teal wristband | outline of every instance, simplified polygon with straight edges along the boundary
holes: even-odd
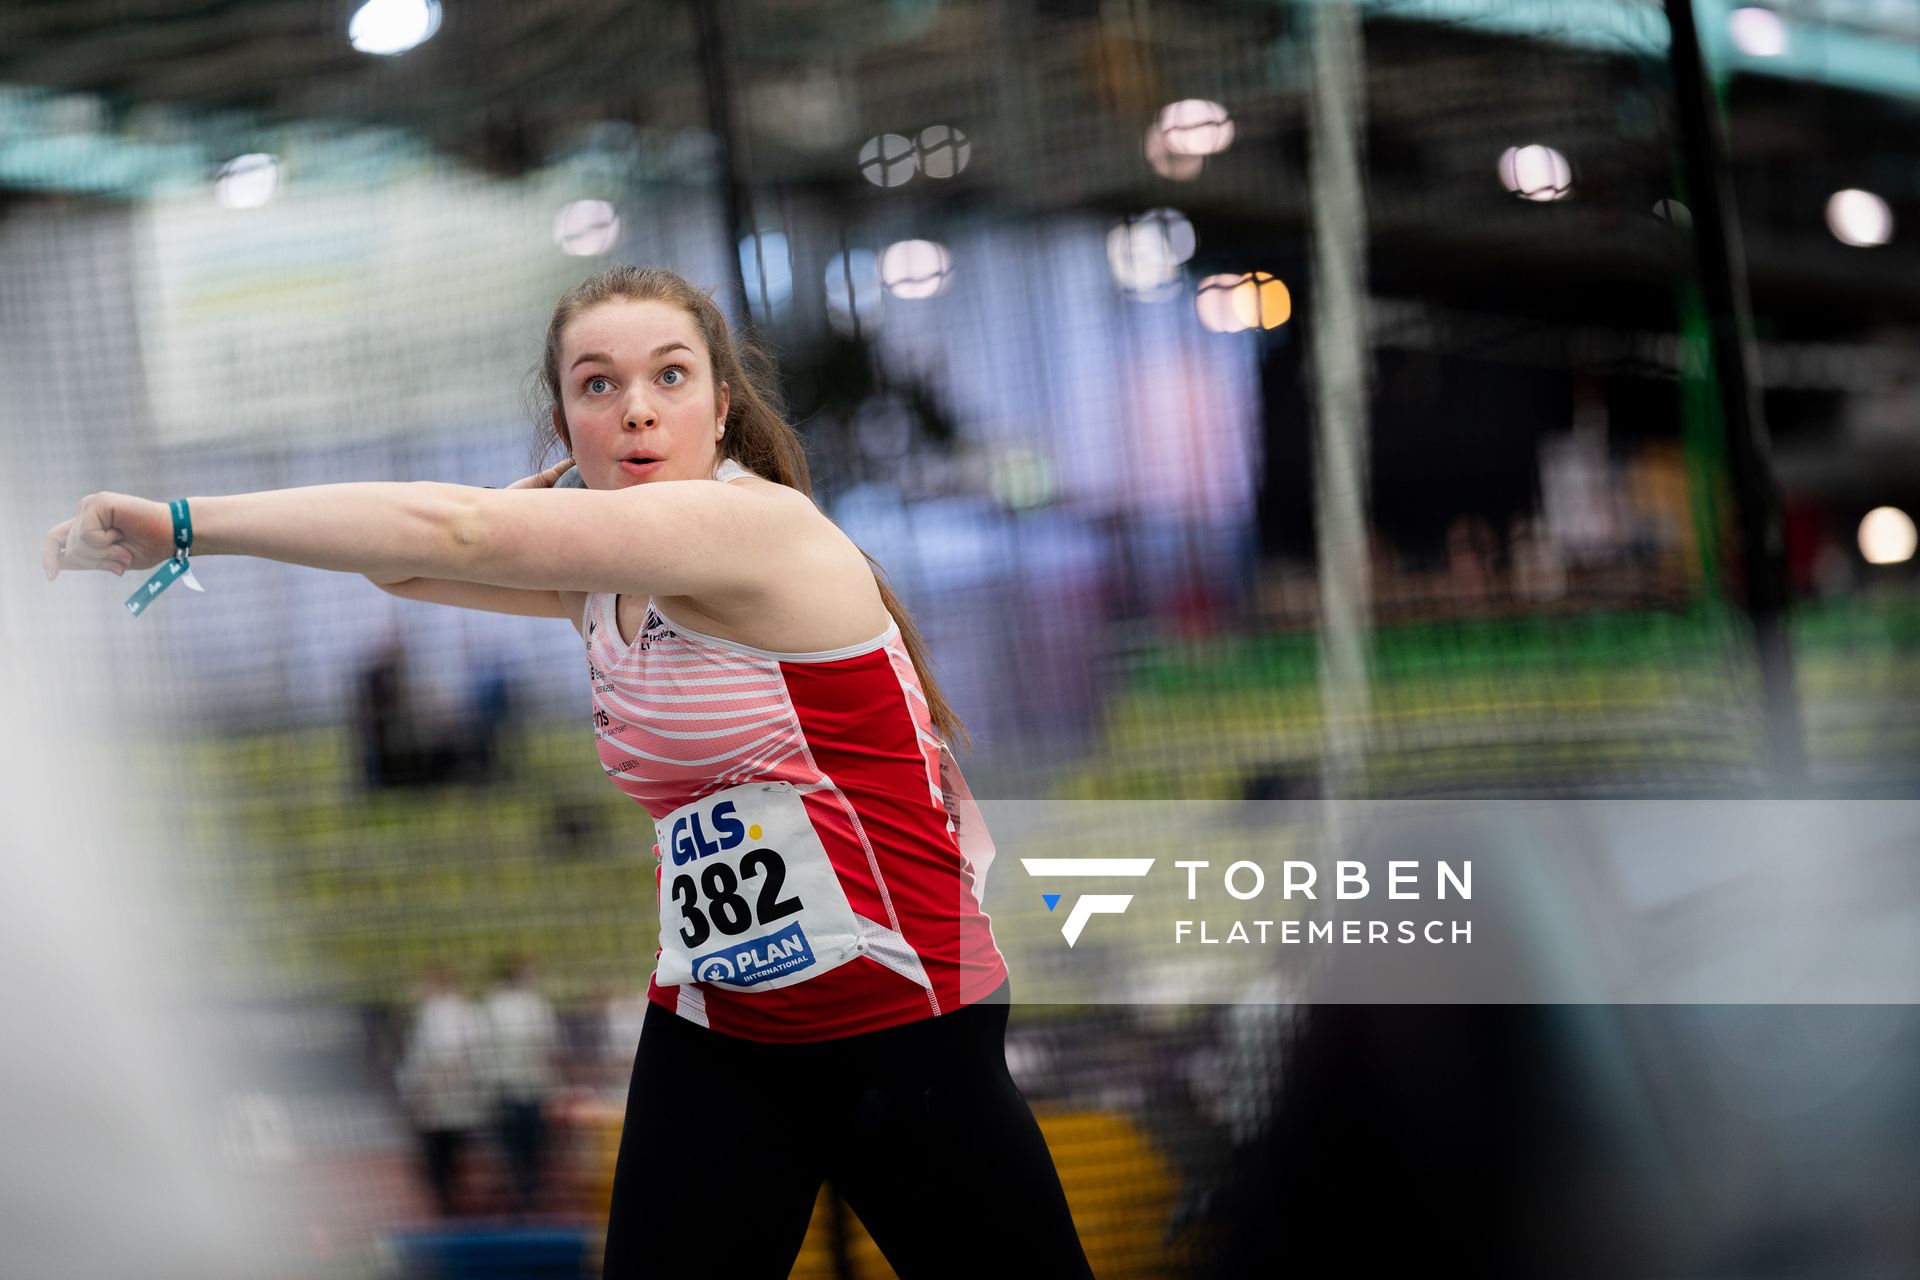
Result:
[[[192,542],[191,516],[187,499],[177,499],[168,504],[173,525],[174,555],[160,566],[152,576],[123,603],[132,616],[138,617],[157,596],[175,581],[184,578],[189,588],[199,592],[204,590],[192,576],[189,559]]]

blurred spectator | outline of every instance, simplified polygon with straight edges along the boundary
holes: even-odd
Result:
[[[406,644],[397,635],[384,641],[362,668],[357,681],[354,720],[368,790],[485,781],[493,777],[499,761],[497,745],[513,709],[513,678],[508,667],[496,654],[473,660],[467,711],[453,722],[422,712],[410,685]]]
[[[469,645],[468,668],[470,672],[469,709],[470,722],[464,744],[467,756],[467,780],[494,780],[503,761],[498,749],[500,738],[515,710],[514,677],[512,668],[497,648]]]
[[[602,1052],[609,1078],[616,1080],[624,1087],[631,1070],[649,1001],[644,991],[623,991],[616,989],[609,992],[604,1005]]]
[[[1525,601],[1550,601],[1565,597],[1568,585],[1566,568],[1553,541],[1546,534],[1537,515],[1514,518],[1510,526],[1509,545],[1513,594]]]
[[[457,1214],[461,1158],[471,1136],[485,1124],[488,1096],[486,1070],[488,1031],[483,1013],[460,992],[447,968],[437,965],[426,974],[425,993],[397,1073],[399,1094],[420,1141],[426,1175],[442,1216]]]
[[[395,636],[382,644],[362,670],[358,683],[355,726],[361,745],[367,786],[371,790],[391,787],[440,785],[469,775],[474,756],[469,729],[461,725],[451,734],[435,733],[413,698],[408,675],[405,643]]]
[[[1608,417],[1604,396],[1594,386],[1584,385],[1576,391],[1574,421],[1569,433],[1542,436],[1538,449],[1543,518],[1550,538],[1564,559],[1572,566],[1598,566],[1615,561],[1626,551],[1618,508],[1618,486],[1608,440]]]
[[[1448,529],[1446,541],[1448,588],[1453,600],[1483,601],[1491,595],[1500,552],[1497,534],[1485,518],[1475,515],[1463,515],[1452,521]]]
[[[597,835],[597,817],[594,806],[576,797],[556,796],[548,800],[548,837],[541,846],[545,850],[562,857],[575,858],[591,855],[595,850],[594,842]]]
[[[1812,576],[1813,592],[1821,598],[1830,600],[1851,595],[1858,586],[1858,559],[1837,537],[1828,532],[1823,538],[1815,554]]]
[[[546,1107],[561,1085],[559,1065],[564,1048],[559,1021],[548,1001],[534,988],[532,964],[523,958],[510,958],[500,965],[499,984],[486,1001],[485,1012],[490,1031],[492,1079],[499,1137],[507,1161],[518,1212],[529,1212],[538,1206],[547,1134]]]
[[[394,781],[401,760],[411,754],[412,744],[406,740],[412,721],[404,712],[405,648],[397,638],[386,641],[363,666],[356,683],[355,728],[361,747],[365,781],[369,790],[377,790]]]

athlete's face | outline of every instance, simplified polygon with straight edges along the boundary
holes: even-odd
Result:
[[[613,299],[584,310],[563,328],[559,365],[564,431],[582,478],[590,489],[614,489],[660,480],[709,478],[716,464],[729,401],[728,387],[715,384],[707,349],[690,315],[666,302]]]

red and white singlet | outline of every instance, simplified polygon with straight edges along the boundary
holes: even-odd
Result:
[[[802,1042],[845,1037],[951,1012],[991,994],[1008,974],[978,897],[994,850],[976,805],[931,723],[928,704],[896,624],[869,642],[822,653],[775,653],[687,630],[649,604],[643,628],[628,644],[619,634],[613,593],[589,594],[583,618],[599,754],[610,780],[649,811],[656,823],[662,945],[648,997],[695,1023],[755,1041]],[[726,461],[715,476],[724,482],[750,473]]]

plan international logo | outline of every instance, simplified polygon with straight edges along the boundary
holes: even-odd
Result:
[[[698,981],[748,987],[815,964],[815,956],[799,923],[795,922],[777,932],[698,957],[692,963]]]
[[[1090,877],[1143,877],[1149,873],[1156,860],[1151,858],[1022,858],[1022,862],[1030,876],[1043,880]],[[1076,943],[1091,916],[1098,914],[1119,914],[1124,912],[1133,900],[1132,894],[1085,894],[1074,902],[1063,924],[1062,932],[1070,948]],[[1050,913],[1056,909],[1063,895],[1056,893],[1043,893],[1042,897]]]

